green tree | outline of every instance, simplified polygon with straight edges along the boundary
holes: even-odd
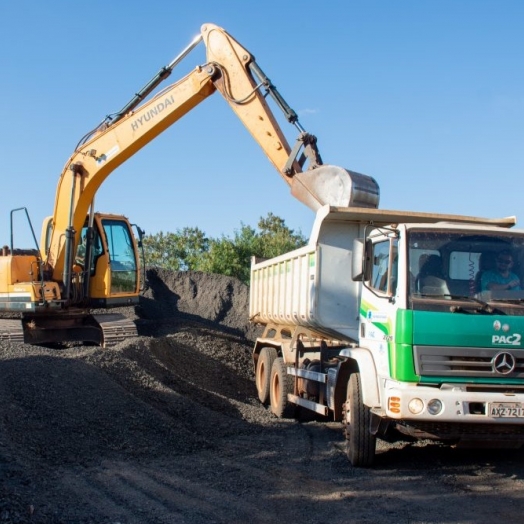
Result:
[[[268,213],[267,217],[259,219],[258,227],[260,231],[258,236],[255,256],[259,256],[265,258],[271,258],[301,247],[307,243],[307,240],[301,232],[296,233],[285,225],[285,221],[272,213]]]
[[[251,258],[253,256],[261,258],[271,258],[298,248],[306,244],[307,240],[300,232],[296,233],[285,225],[284,220],[269,212],[266,218],[260,218],[258,225],[259,232],[249,226],[242,224],[240,230],[235,231],[233,239],[223,236],[219,239],[211,239],[209,252],[205,253],[202,261],[201,270],[206,272],[223,274],[235,277],[246,283],[249,283]]]
[[[203,257],[201,266],[201,270],[210,273],[215,273],[222,274],[238,278],[246,283],[249,281],[250,263],[251,256],[255,254],[257,234],[254,229],[246,225],[242,225],[240,230],[235,231],[233,239],[223,236],[219,239],[212,239],[210,242],[210,249]]]
[[[161,233],[146,236],[143,241],[147,266],[155,266],[175,270],[196,270],[205,272],[222,274],[238,278],[245,283],[249,283],[251,257],[271,258],[305,245],[307,240],[300,232],[296,233],[287,227],[284,220],[270,213],[264,218],[260,218],[257,230],[242,223],[240,229],[235,231],[232,238],[222,235],[219,239],[207,238],[200,229],[187,227],[172,233]]]
[[[186,227],[182,229],[177,229],[176,233],[167,233],[161,232],[154,235],[148,235],[144,237],[143,241],[146,265],[160,267],[175,270],[196,270],[204,253],[209,249],[209,240],[205,235],[205,233],[198,228]]]

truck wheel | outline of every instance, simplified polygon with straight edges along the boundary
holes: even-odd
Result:
[[[347,397],[344,410],[344,416],[346,443],[346,450],[348,458],[354,467],[369,467],[373,464],[376,446],[376,437],[369,432],[371,415],[369,408],[363,404],[360,373],[352,373],[347,388]]]
[[[283,358],[279,357],[274,360],[271,370],[270,385],[270,407],[273,414],[279,418],[290,418],[294,413],[294,409],[295,405],[289,402],[287,395],[293,392],[293,377],[287,374]]]
[[[255,374],[256,386],[259,399],[262,404],[267,404],[269,400],[270,388],[270,378],[272,366],[274,361],[277,357],[276,349],[269,347],[262,348],[257,362]]]

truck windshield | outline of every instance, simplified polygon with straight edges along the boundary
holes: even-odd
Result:
[[[419,299],[438,300],[467,300],[474,301],[478,304],[495,302],[524,305],[524,235],[520,233],[487,233],[414,229],[409,231],[408,256],[410,299],[415,300]]]

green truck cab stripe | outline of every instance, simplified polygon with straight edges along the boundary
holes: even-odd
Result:
[[[389,319],[385,322],[373,322],[374,326],[383,332],[388,345],[389,366],[392,379],[409,382],[440,383],[437,377],[426,378],[416,375],[414,361],[413,346],[439,346],[444,347],[485,348],[505,350],[520,350],[524,352],[524,317],[504,315],[474,314],[466,314],[454,312],[397,310],[395,320]],[[361,309],[362,317],[367,318],[370,314],[372,319],[373,312],[367,303]],[[478,379],[468,379],[457,377],[457,381],[466,382],[483,382]],[[447,383],[453,381],[446,378]]]
[[[373,322],[373,325],[378,329],[383,332],[387,341],[388,349],[389,366],[391,377],[399,381],[418,382],[420,377],[415,374],[413,355],[413,312],[406,310],[398,310],[394,320],[395,326],[392,326],[391,318],[386,322]],[[364,319],[368,317],[370,310],[373,314],[373,308],[367,303],[363,303],[360,310],[360,314]],[[393,337],[388,336],[394,333]]]
[[[394,341],[390,346],[390,367],[392,378],[400,381],[413,382],[417,382],[421,379],[415,372],[413,353],[413,311],[409,310],[398,310],[396,316],[396,325]]]
[[[482,378],[448,377],[437,377],[433,376],[431,377],[422,377],[420,382],[424,384],[440,384],[444,382],[449,383],[472,384],[490,384],[501,385],[501,379],[497,378]],[[503,378],[504,385],[522,385],[522,379],[518,379]]]

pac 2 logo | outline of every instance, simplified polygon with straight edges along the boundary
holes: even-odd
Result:
[[[518,346],[521,344],[521,340],[522,338],[521,334],[515,333],[517,334],[503,335],[492,335],[492,344]]]
[[[505,322],[503,323],[496,319],[493,323],[493,329],[497,334],[492,335],[492,345],[501,345],[520,346],[522,337],[522,335],[518,333],[508,334],[511,328],[509,324]],[[503,332],[500,335],[499,332]]]

